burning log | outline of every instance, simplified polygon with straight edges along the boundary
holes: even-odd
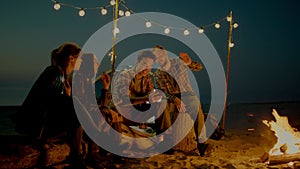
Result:
[[[297,162],[295,161],[300,161],[300,132],[293,128],[288,122],[288,118],[285,116],[280,116],[274,108],[272,113],[276,120],[277,121],[269,121],[263,120],[263,123],[267,125],[271,130],[275,132],[275,136],[277,137],[277,142],[269,152],[270,153],[265,153],[261,158],[262,162],[267,162],[268,160],[269,165],[284,164],[294,165],[292,163]],[[276,154],[281,154],[279,155],[274,155]]]
[[[269,156],[269,165],[271,165],[282,164],[296,161],[300,161],[300,152],[292,154],[287,154],[273,155]]]

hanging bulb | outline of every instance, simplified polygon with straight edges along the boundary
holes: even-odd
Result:
[[[113,54],[113,52],[111,51],[108,53],[109,54],[107,55],[111,57]]]
[[[123,10],[119,10],[119,16],[124,16],[124,11]]]
[[[125,13],[125,17],[126,15],[127,17],[131,15],[131,13],[128,9]]]
[[[232,19],[232,17],[228,16],[226,17],[228,18],[226,18],[229,23]]]
[[[85,12],[83,8],[81,8],[78,13],[80,17],[81,16],[84,16],[85,14]]]
[[[107,10],[104,6],[102,9],[101,7],[101,13],[102,15],[106,15],[107,14]]]
[[[216,29],[219,29],[220,28],[220,24],[218,23],[216,23],[215,26]]]
[[[57,1],[54,5],[54,9],[57,10],[59,10],[61,6],[60,5]]]
[[[166,27],[168,28],[165,28],[164,32],[165,34],[169,34],[170,32],[170,28]]]
[[[119,27],[118,29],[117,27],[113,29],[113,34],[117,34],[120,33]]]
[[[189,35],[190,33],[188,29],[185,29],[183,33],[185,36]]]
[[[116,4],[115,0],[111,0],[110,3],[112,6]]]
[[[146,27],[149,28],[152,26],[151,22],[149,21],[146,22]]]
[[[230,48],[234,47],[234,43],[232,41],[229,45]]]
[[[108,55],[111,59],[112,62],[113,59],[113,55],[116,60],[117,56],[113,51],[112,52],[111,50],[108,54]]]
[[[237,22],[236,24],[235,22],[233,25],[234,28],[237,28],[238,26]]]
[[[203,33],[204,32],[204,28],[202,27],[200,27],[198,31],[199,33]]]

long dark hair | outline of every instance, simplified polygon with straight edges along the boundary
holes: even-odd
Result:
[[[80,53],[81,49],[76,43],[70,42],[68,42],[63,44],[58,48],[53,50],[51,54],[51,61],[52,65],[57,65],[64,69],[65,68],[67,67],[69,59],[70,54],[71,55],[75,57],[78,57],[79,53]]]

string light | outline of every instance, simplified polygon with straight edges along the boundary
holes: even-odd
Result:
[[[78,13],[79,16],[84,16],[85,14],[85,12],[83,8],[81,8]]]
[[[145,24],[146,28],[150,28],[154,24],[164,28],[164,32],[165,34],[169,34],[171,32],[171,28],[177,30],[183,30],[183,35],[188,36],[186,35],[190,35],[190,31],[194,30],[198,30],[198,33],[202,34],[203,32],[204,34],[204,28],[206,29],[213,26],[217,29],[218,29],[222,26],[219,24],[225,20],[226,22],[235,23],[231,26],[236,29],[239,25],[238,24],[233,22],[233,18],[231,16],[227,16],[211,24],[199,26],[198,28],[188,28],[182,29],[184,28],[170,27],[170,26],[151,21],[147,18],[136,13],[130,9],[125,5],[124,1],[121,0],[119,3],[124,9],[122,10],[121,8],[118,12],[119,17],[120,16],[124,16],[129,17],[132,13],[135,14],[141,18],[145,19]],[[110,0],[109,5],[108,5],[101,7],[88,8],[75,6],[71,4],[62,3],[55,0],[51,0],[54,4],[53,8],[56,10],[60,10],[61,6],[65,6],[73,8],[78,10],[79,9],[78,15],[81,16],[85,16],[85,12],[88,10],[98,10],[100,9],[101,14],[106,16],[108,12],[107,8],[110,7],[114,6],[117,2],[114,0]],[[116,33],[116,34],[120,32],[119,27],[112,31],[114,32],[112,33]],[[231,48],[235,45],[232,42],[229,44]]]
[[[149,21],[146,22],[146,27],[149,28],[152,26],[151,22]]]
[[[119,10],[119,16],[124,16],[124,11],[123,10]]]
[[[237,22],[236,24],[235,22],[233,25],[234,28],[237,28],[238,26]]]
[[[227,16],[226,18],[229,23],[232,19],[230,16]]]
[[[54,5],[54,9],[57,10],[59,10],[61,6],[60,5],[57,1]]]
[[[104,7],[101,8],[101,13],[102,15],[106,15],[107,13],[107,9]]]
[[[164,29],[164,33],[166,34],[169,34],[170,32],[170,28],[168,27]]]
[[[202,27],[200,27],[198,31],[200,33],[204,33],[204,28]]]
[[[131,13],[128,9],[125,13],[125,17],[126,15],[127,17],[131,15]]]
[[[115,27],[117,28],[113,29],[112,33],[113,31],[113,34],[117,34],[121,32],[120,31],[119,28]]]
[[[230,48],[233,48],[234,47],[234,43],[232,42],[230,42],[229,45]]]
[[[110,5],[113,5],[111,6],[115,5],[116,1],[115,3],[115,0],[111,0],[110,3]]]
[[[185,36],[189,35],[190,33],[188,29],[185,29],[183,33]]]
[[[220,28],[220,24],[218,23],[219,22],[215,23],[215,28],[218,29]]]

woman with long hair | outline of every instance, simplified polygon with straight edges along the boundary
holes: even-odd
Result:
[[[52,51],[51,55],[52,57],[52,64],[45,69],[34,83],[23,103],[19,111],[11,118],[16,125],[16,131],[20,133],[25,134],[38,139],[41,143],[45,143],[49,139],[60,136],[66,136],[67,142],[70,146],[70,161],[76,163],[77,167],[79,166],[81,149],[82,129],[75,112],[71,95],[71,82],[70,78],[75,67],[75,63],[81,52],[81,48],[75,43],[68,42],[63,44],[58,48]],[[40,158],[39,162],[44,161],[46,157],[45,152],[41,152]]]

